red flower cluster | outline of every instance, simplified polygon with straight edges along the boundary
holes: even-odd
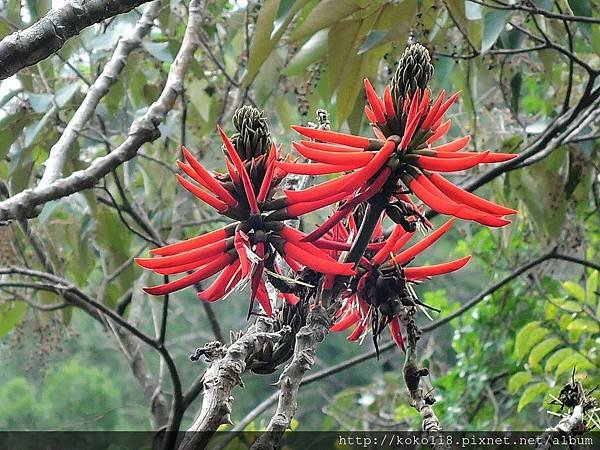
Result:
[[[343,331],[355,325],[353,332],[348,336],[348,340],[355,341],[364,336],[368,330],[372,330],[375,342],[385,327],[389,325],[391,335],[399,347],[404,348],[399,315],[401,308],[407,306],[427,306],[420,302],[410,285],[426,279],[458,270],[468,263],[470,256],[444,263],[428,266],[408,267],[415,257],[428,248],[438,240],[450,229],[455,219],[451,219],[439,228],[408,248],[402,249],[414,237],[414,231],[408,231],[401,225],[396,225],[386,240],[380,220],[373,234],[364,256],[359,262],[355,279],[348,290],[344,292],[342,306],[336,314],[336,320],[331,330],[335,332]],[[326,234],[344,243],[358,232],[354,217],[350,214],[347,225],[340,222]],[[340,246],[331,255],[337,258],[340,250],[346,250],[346,246]]]
[[[136,258],[136,263],[161,275],[187,274],[177,280],[144,289],[148,294],[163,295],[188,287],[221,272],[207,288],[198,293],[200,299],[210,302],[221,299],[243,282],[250,281],[251,289],[251,307],[256,297],[265,313],[271,315],[272,307],[263,276],[265,268],[279,274],[280,270],[274,255],[279,254],[291,268],[298,271],[305,266],[324,274],[351,275],[355,273],[352,264],[339,262],[325,253],[312,243],[304,242],[306,235],[284,224],[263,207],[269,202],[282,179],[276,166],[280,151],[272,143],[269,153],[243,161],[225,133],[219,128],[226,153],[227,174],[212,174],[184,147],[183,152],[186,162],[178,162],[179,167],[193,182],[177,174],[177,179],[183,187],[222,214],[235,219],[234,223],[200,236],[152,250],[153,258]],[[288,302],[295,303],[298,299],[292,294],[282,294]]]
[[[432,146],[450,130],[451,120],[444,121],[444,114],[458,97],[458,92],[446,100],[443,90],[435,101],[431,101],[431,92],[426,88],[422,93],[418,87],[412,98],[404,99],[401,109],[397,110],[392,100],[390,86],[386,87],[383,100],[377,96],[369,81],[364,80],[369,106],[365,106],[365,112],[372,124],[376,139],[298,126],[292,128],[312,140],[292,144],[298,152],[316,163],[310,164],[279,163],[279,167],[289,173],[309,173],[313,175],[348,172],[340,178],[300,191],[286,194],[286,198],[314,201],[326,191],[336,199],[354,196],[354,200],[345,204],[344,210],[347,214],[357,203],[369,200],[373,196],[384,191],[392,197],[400,198],[406,190],[416,196],[430,208],[440,213],[478,222],[487,226],[500,227],[511,223],[502,216],[516,213],[516,211],[481,198],[456,186],[438,173],[460,171],[474,167],[479,164],[506,161],[513,158],[515,154],[483,152],[461,152],[470,141],[470,135],[445,144]],[[325,225],[310,234],[309,240],[319,236],[327,230]]]
[[[410,267],[412,260],[446,233],[457,217],[494,227],[501,227],[511,222],[504,217],[517,211],[483,199],[456,186],[440,174],[468,169],[483,163],[501,162],[514,158],[514,154],[462,151],[470,141],[469,135],[442,145],[435,145],[450,129],[451,121],[444,116],[459,94],[446,99],[444,91],[434,100],[426,86],[433,70],[428,53],[423,46],[411,44],[404,55],[392,88],[387,86],[381,99],[366,79],[365,86],[369,105],[364,108],[375,133],[375,138],[349,135],[314,127],[292,127],[308,139],[292,144],[311,163],[299,163],[281,159],[280,150],[272,141],[262,111],[245,106],[236,112],[233,122],[238,132],[231,139],[219,128],[225,151],[227,173],[210,173],[187,149],[183,148],[184,162],[177,162],[189,179],[176,175],[183,187],[222,214],[232,219],[233,223],[200,236],[152,250],[153,257],[135,259],[140,265],[162,275],[183,274],[179,279],[144,289],[152,295],[164,295],[219,275],[197,296],[208,303],[218,300],[248,281],[251,289],[249,314],[256,298],[266,314],[271,315],[273,302],[267,289],[265,275],[288,303],[295,304],[307,291],[287,285],[307,285],[302,277],[310,275],[319,284],[310,292],[342,292],[342,305],[331,330],[339,331],[355,326],[348,340],[358,340],[371,328],[375,342],[384,328],[389,325],[394,341],[403,348],[401,315],[428,306],[419,301],[411,285],[431,277],[462,269],[471,256],[432,266]],[[288,225],[285,221],[336,203],[336,208],[329,218],[308,235]],[[449,221],[410,247],[403,249],[418,228],[434,229],[419,206],[414,205],[411,194],[439,213],[453,216]],[[311,175],[342,173],[340,177],[300,190],[281,189],[281,182],[289,173]],[[385,238],[382,223],[386,216],[397,224]],[[284,277],[281,259],[291,269],[292,275]],[[277,192],[283,192],[283,197],[275,198]]]

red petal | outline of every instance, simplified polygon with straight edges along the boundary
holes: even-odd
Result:
[[[389,255],[398,240],[405,235],[408,234],[401,225],[396,225],[394,229],[383,246],[372,259],[372,265],[380,265]],[[412,232],[408,237],[412,236]]]
[[[188,181],[180,175],[176,173],[176,178],[183,187],[194,195],[220,212],[226,211],[229,207],[226,203],[220,200],[203,190],[198,186]]]
[[[416,158],[418,166],[423,169],[444,172],[462,171],[463,170],[469,169],[477,165],[487,156],[486,152],[478,154],[478,153],[468,157],[449,159],[424,156],[408,155],[406,159],[408,163],[412,158]]]
[[[291,126],[294,130],[303,135],[312,139],[327,142],[337,143],[343,145],[365,149],[373,142],[367,138],[340,133],[327,130],[298,126]]]
[[[213,177],[195,157],[189,152],[185,146],[182,146],[182,152],[192,168],[204,182],[205,186],[232,207],[237,205],[237,200],[222,186],[220,182],[214,179]]]
[[[466,265],[471,258],[471,255],[457,260],[445,263],[427,266],[417,267],[408,267],[403,270],[408,280],[416,280],[432,276],[441,275],[455,271]]]
[[[236,224],[231,224],[222,228],[206,233],[202,235],[179,242],[150,250],[150,254],[164,256],[171,255],[196,249],[204,246],[224,239],[233,235]]]
[[[398,254],[394,258],[397,263],[401,265],[409,261],[434,243],[450,229],[455,220],[454,218],[449,220],[439,228],[428,235],[423,239],[409,248]]]
[[[446,144],[440,145],[441,146],[431,147],[429,150],[440,152],[455,152],[460,150],[467,146],[471,139],[471,135],[466,136],[462,137]]]
[[[435,142],[445,135],[449,130],[451,127],[452,122],[450,118],[447,121],[443,123],[440,127],[438,127],[433,135],[427,140],[427,144],[431,144]]]
[[[446,193],[449,198],[453,200],[482,211],[495,215],[505,215],[516,214],[518,211],[503,206],[484,199],[476,195],[464,190],[447,180],[441,175],[433,173],[430,177],[431,182],[438,188]]]
[[[332,332],[339,332],[345,330],[360,320],[360,313],[357,309],[344,316],[331,327],[330,330]]]
[[[218,300],[225,296],[233,287],[235,287],[241,278],[240,263],[239,261],[234,261],[231,265],[227,266],[209,286],[209,287],[197,293],[198,298],[207,302],[213,302]]]
[[[354,170],[364,166],[365,165],[359,162],[353,165],[343,165],[345,166],[319,163],[298,163],[276,162],[276,166],[282,169],[284,172],[289,173],[307,175],[324,175],[342,172],[346,172]]]
[[[395,118],[396,116],[394,105],[392,100],[390,87],[391,86],[387,85],[384,91],[384,103],[386,115],[390,118]]]
[[[162,295],[177,291],[203,280],[215,274],[232,262],[233,258],[231,254],[227,253],[215,259],[210,263],[194,272],[177,280],[157,286],[144,288],[144,291],[152,295]]]
[[[134,258],[135,262],[141,266],[148,269],[167,268],[195,262],[201,265],[199,262],[204,260],[211,259],[216,255],[221,254],[228,250],[228,248],[231,243],[230,239],[219,241],[194,250],[173,255],[155,258]]]
[[[292,258],[305,266],[322,273],[326,274],[345,275],[349,276],[356,274],[352,263],[341,263],[329,258],[328,260],[314,255],[300,247],[300,243],[285,242],[284,247],[284,252]]]
[[[384,106],[383,101],[379,98],[369,80],[365,77],[364,82],[365,90],[368,102],[375,116],[377,123],[384,124],[386,121],[384,110]]]
[[[332,164],[336,164],[342,166],[346,164],[350,161],[359,162],[365,165],[372,160],[375,155],[375,152],[331,152],[312,149],[305,146],[299,143],[293,142],[292,145],[300,154],[307,158],[321,163]]]

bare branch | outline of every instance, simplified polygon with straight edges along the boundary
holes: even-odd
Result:
[[[201,19],[198,10],[198,1],[192,1],[189,8],[190,16],[188,23],[188,27],[177,56],[171,66],[166,84],[160,96],[148,109],[142,118],[138,119],[131,125],[127,139],[108,155],[95,159],[86,169],[74,172],[67,177],[58,179],[48,185],[25,190],[4,201],[0,202],[0,221],[17,218],[33,217],[39,213],[35,208],[49,201],[68,196],[76,192],[93,187],[97,181],[126,161],[132,159],[143,144],[156,140],[160,135],[159,126],[173,106],[183,87],[183,80],[194,53],[198,46],[197,31],[201,25]]]
[[[0,41],[0,80],[10,77],[23,68],[37,63],[60,49],[68,39],[80,33],[84,28],[108,18],[127,12],[138,6],[147,2],[149,0],[84,0],[82,1],[71,1],[59,8],[50,10],[44,17],[26,29],[17,31]]]
[[[111,87],[117,80],[126,63],[128,55],[141,44],[143,37],[148,33],[160,11],[160,0],[155,0],[148,5],[142,17],[132,32],[121,38],[110,60],[104,68],[101,74],[90,87],[85,98],[56,142],[50,150],[49,156],[45,163],[45,170],[39,184],[40,188],[46,186],[62,176],[62,172],[67,159],[68,152],[75,141],[92,116],[101,99],[108,93]]]

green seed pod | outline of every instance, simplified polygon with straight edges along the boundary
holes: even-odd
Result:
[[[242,160],[248,160],[268,153],[271,145],[271,137],[268,125],[263,111],[251,106],[243,106],[236,110],[233,116],[232,121],[234,126],[237,131],[231,138],[231,140]]]
[[[391,82],[392,90],[392,97],[398,112],[402,110],[402,103],[405,98],[412,98],[417,88],[424,90],[428,85],[433,74],[434,68],[431,62],[431,57],[427,48],[418,43],[411,43],[406,48],[401,57],[396,71]]]

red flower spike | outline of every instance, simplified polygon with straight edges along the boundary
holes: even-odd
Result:
[[[241,231],[236,231],[234,239],[234,243],[235,249],[238,255],[239,260],[241,264],[242,278],[244,278],[248,275],[250,270],[251,264],[248,258],[246,247],[249,243],[248,236]]]
[[[351,171],[363,166],[361,162],[351,165],[346,165],[342,166],[338,165],[318,163],[298,163],[276,162],[275,165],[286,173],[306,175],[326,175],[336,173]]]
[[[368,102],[374,114],[377,123],[384,124],[386,121],[383,102],[377,95],[375,91],[368,78],[365,78],[364,81],[365,90]]]
[[[462,137],[446,144],[434,147],[427,149],[438,152],[456,152],[462,149],[468,145],[471,139],[470,135]]]
[[[231,252],[220,256],[212,261],[212,262],[190,274],[179,279],[168,283],[152,287],[143,288],[145,292],[152,295],[163,295],[177,291],[201,281],[211,276],[220,271],[232,262],[234,258]]]
[[[439,228],[428,235],[423,239],[409,248],[394,256],[394,260],[399,264],[402,265],[408,262],[429,247],[448,231],[455,221],[454,217],[445,223]]]
[[[476,153],[464,158],[451,158],[445,159],[426,156],[412,155],[407,155],[405,158],[406,162],[423,169],[441,172],[450,172],[466,170],[476,166],[487,156],[489,152],[484,152],[482,153]]]
[[[439,120],[443,120],[443,117],[446,112],[455,101],[460,95],[462,91],[459,91],[455,93],[454,94],[440,106],[439,110],[436,114],[435,118],[433,121],[434,123]]]
[[[394,341],[398,347],[405,351],[404,341],[401,330],[401,324],[399,318],[395,317],[390,323],[390,330],[392,337]]]
[[[433,173],[428,176],[429,178],[434,185],[441,191],[445,192],[448,197],[453,200],[462,203],[475,209],[499,216],[515,214],[518,212],[513,209],[505,207],[484,199],[476,195],[464,190],[447,180],[443,176]]]
[[[217,125],[217,129],[223,142],[225,146],[226,152],[229,158],[233,163],[238,173],[242,172],[243,163],[239,155],[235,149],[231,141],[219,125]]]
[[[284,253],[301,264],[312,269],[325,274],[343,275],[348,276],[356,274],[352,263],[340,263],[332,259],[333,258],[326,259],[319,257],[300,247],[300,243],[284,242],[283,247]]]
[[[135,262],[142,267],[149,269],[153,269],[175,267],[184,264],[206,260],[220,254],[224,253],[232,248],[233,240],[230,238],[216,242],[208,245],[201,248],[173,255],[156,258],[134,258]]]
[[[374,157],[375,153],[373,152],[350,152],[346,153],[328,152],[313,149],[306,147],[299,143],[293,142],[292,144],[299,153],[307,158],[317,162],[338,165],[343,165],[349,161],[355,160],[365,165]]]
[[[345,179],[346,183],[340,188],[346,190],[354,190],[360,186],[364,181],[368,180],[374,176],[388,160],[391,155],[395,150],[397,145],[397,140],[390,138],[376,155],[364,168],[351,175],[348,175],[339,179]]]
[[[192,168],[205,183],[198,182],[203,185],[217,196],[227,203],[230,207],[235,207],[238,203],[236,199],[222,186],[220,182],[214,179],[213,177],[195,157],[189,152],[185,146],[182,146],[182,151],[186,159]]]
[[[203,190],[198,186],[188,181],[178,174],[176,174],[176,178],[183,187],[198,198],[211,206],[221,213],[225,211],[230,208],[226,203],[220,200]]]
[[[373,182],[364,192],[349,200],[342,206],[320,226],[306,237],[304,241],[313,241],[321,237],[347,215],[359,204],[368,200],[378,193],[388,179],[391,173],[391,169],[387,166],[377,177]]]
[[[460,205],[452,201],[442,194],[440,197],[441,192],[436,187],[435,192],[432,192],[428,185],[424,183],[426,178],[424,175],[420,175],[416,178],[408,177],[407,185],[417,197],[423,201],[428,206],[439,213],[450,215],[454,215],[459,208],[460,210]]]
[[[376,140],[331,131],[299,126],[292,126],[293,129],[302,135],[316,140],[325,141],[362,149],[366,149],[375,150],[383,145],[383,143]]]
[[[422,125],[422,129],[427,129],[431,127],[431,125],[435,122],[437,113],[445,97],[445,90],[442,90],[438,96],[436,100],[430,109]]]
[[[368,119],[369,119],[370,123],[377,123],[377,120],[372,110],[367,106],[364,107],[364,112]]]
[[[301,140],[300,143],[304,146],[312,149],[330,152],[343,153],[349,153],[364,152],[364,150],[358,148],[337,144],[333,144],[320,142]]]
[[[240,261],[234,261],[232,264],[225,268],[213,282],[205,289],[197,294],[199,299],[206,302],[213,302],[219,300],[224,296],[234,287],[235,287],[241,278]]]
[[[404,272],[407,279],[413,281],[433,276],[437,276],[455,271],[465,266],[471,258],[471,256],[467,256],[457,260],[445,263],[427,266],[417,267],[410,267],[404,268]]]
[[[431,137],[427,139],[426,143],[430,145],[438,140],[442,137],[447,134],[447,133],[451,127],[452,122],[450,118],[435,130],[435,132]]]
[[[390,85],[387,85],[384,90],[384,104],[386,115],[390,118],[395,118],[396,114],[394,105],[391,94],[391,90],[389,86]]]
[[[199,248],[227,238],[233,236],[236,226],[235,224],[231,224],[224,227],[190,239],[150,250],[150,253],[154,255],[164,256],[173,255],[181,252],[185,252]]]
[[[381,264],[384,260],[388,258],[390,253],[396,244],[399,239],[409,233],[400,225],[396,225],[384,245],[375,255],[372,259],[372,264],[377,266]],[[413,235],[411,232],[409,237]]]
[[[345,330],[360,320],[360,312],[357,310],[355,310],[342,317],[342,319],[336,322],[330,329],[330,331],[335,332],[339,332]]]

